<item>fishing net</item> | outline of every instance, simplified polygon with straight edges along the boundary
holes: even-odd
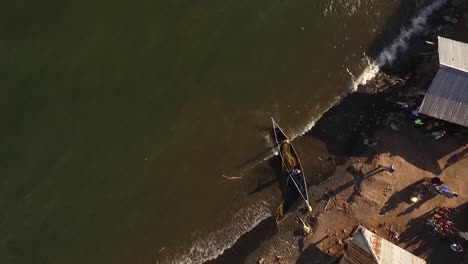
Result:
[[[286,143],[285,143],[282,148],[282,156],[284,160],[284,162],[288,170],[290,170],[297,165],[297,161],[295,157],[291,154],[291,148],[290,144]]]

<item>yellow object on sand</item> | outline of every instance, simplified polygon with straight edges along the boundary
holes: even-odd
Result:
[[[411,199],[411,202],[415,203],[419,201],[420,200],[416,197],[411,197],[410,201]]]
[[[308,207],[308,212],[312,212],[312,208],[309,204]]]
[[[300,218],[299,219],[301,222],[303,226],[302,225],[303,231],[307,234],[309,234],[311,232],[311,228],[309,224],[305,222]]]

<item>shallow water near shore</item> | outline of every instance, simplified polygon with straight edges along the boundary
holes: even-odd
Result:
[[[4,4],[0,21],[2,36],[0,47],[4,76],[0,81],[3,92],[0,115],[4,125],[1,138],[0,221],[0,262],[8,263],[150,263],[156,259],[161,263],[201,263],[219,255],[242,235],[271,214],[281,200],[279,187],[274,180],[274,172],[266,160],[273,155],[269,117],[273,116],[291,138],[304,133],[322,114],[355,85],[375,73],[375,68],[366,54],[377,55],[397,37],[402,26],[409,26],[416,9],[416,3],[371,0],[296,2],[273,1],[199,2],[180,1],[161,3],[144,1],[110,2],[100,0],[75,3],[51,1],[38,3],[27,1]],[[226,181],[221,175],[243,177],[238,181]],[[398,46],[386,55],[395,57]]]

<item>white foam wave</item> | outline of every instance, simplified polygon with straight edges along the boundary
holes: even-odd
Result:
[[[220,255],[227,249],[231,247],[242,235],[251,230],[263,220],[272,215],[267,203],[263,201],[246,208],[242,209],[234,215],[230,223],[223,228],[195,241],[192,246],[172,262],[175,263],[187,263],[189,264],[202,263],[215,258]],[[412,19],[411,25],[407,28],[403,28],[397,38],[386,48],[381,52],[375,61],[371,61],[368,57],[365,57],[366,68],[357,78],[347,69],[353,80],[350,92],[354,92],[359,85],[363,85],[374,78],[378,73],[381,67],[391,64],[395,61],[398,55],[407,49],[410,38],[422,32],[427,22],[430,15],[445,4],[448,0],[438,0],[429,5],[418,13],[416,17]],[[315,118],[304,127],[293,139],[306,133],[313,127],[320,117]],[[258,161],[257,165],[277,154],[275,148],[271,148],[267,155]],[[324,113],[334,106],[340,103],[346,95],[345,93],[337,98],[336,103],[328,108]],[[265,136],[267,145],[271,146],[272,142],[269,135]],[[329,12],[333,11],[333,1],[331,1],[329,8]]]
[[[410,25],[406,28],[402,28],[400,33],[391,44],[382,51],[373,63],[368,57],[364,57],[368,65],[358,78],[353,78],[353,82],[350,90],[355,92],[359,85],[363,85],[374,78],[377,74],[381,67],[393,64],[399,55],[400,54],[407,50],[410,39],[414,36],[423,32],[430,16],[433,13],[444,5],[448,0],[438,0],[424,8],[413,18]],[[349,70],[347,71],[353,76]]]
[[[429,18],[432,13],[442,7],[448,0],[438,0],[429,5],[423,9],[412,19],[411,24],[408,28],[403,28],[398,36],[389,47],[385,48],[380,54],[377,59],[377,65],[382,66],[388,65],[393,63],[396,59],[398,54],[404,52],[408,47],[408,43],[411,37],[412,37],[423,32]]]
[[[437,10],[445,4],[448,0],[438,0],[423,8],[411,21],[410,26],[402,28],[399,34],[391,44],[382,50],[375,61],[371,59],[364,54],[364,60],[365,68],[361,74],[356,78],[352,72],[347,67],[346,70],[351,76],[352,80],[352,84],[349,89],[350,93],[356,91],[359,85],[364,85],[373,79],[379,73],[380,68],[392,64],[396,60],[397,56],[407,50],[410,39],[414,36],[423,32],[429,18],[431,14]],[[316,121],[320,119],[322,115],[321,116],[312,120],[301,130],[290,139],[292,140],[297,137],[303,135],[312,129],[316,123]],[[336,103],[324,111],[324,113],[334,106],[338,105],[347,94],[346,93],[336,98]],[[263,136],[266,138],[267,145],[270,146],[271,138],[268,134]],[[360,6],[361,2],[358,0],[353,3]],[[257,165],[269,158],[269,156],[258,163]],[[333,3],[333,0],[330,3],[330,11]]]
[[[376,63],[370,60],[370,58],[366,57],[364,58],[365,62],[367,66],[366,67],[362,73],[356,79],[354,76],[349,70],[350,69],[346,69],[348,72],[352,77],[352,84],[349,89],[350,93],[356,91],[359,85],[363,85],[367,84],[370,80],[374,79],[375,77],[378,73],[380,69],[380,66]]]
[[[199,264],[214,259],[223,253],[227,249],[233,246],[234,244],[242,235],[251,230],[263,220],[272,215],[271,214],[268,203],[264,201],[260,201],[251,206],[242,209],[233,216],[231,221],[223,228],[195,241],[191,247],[174,260],[168,262],[176,263]]]
[[[298,136],[299,136],[303,135],[309,131],[315,126],[316,122],[317,121],[313,120],[310,122],[301,130],[297,136],[293,137],[293,139]]]
[[[270,148],[274,147],[274,144],[273,139],[270,134],[269,132],[265,131],[262,134],[262,136],[265,142],[265,145]]]

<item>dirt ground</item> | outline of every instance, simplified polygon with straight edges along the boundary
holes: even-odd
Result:
[[[432,27],[428,28],[431,33],[414,41],[414,45],[408,52],[408,57],[402,64],[380,73],[368,84],[342,101],[340,105],[329,110],[306,135],[298,138],[293,142],[301,158],[304,168],[308,175],[309,198],[314,211],[310,213],[300,206],[288,213],[276,225],[273,218],[265,222],[263,226],[245,236],[216,263],[311,263],[324,264],[337,262],[351,240],[352,230],[361,225],[431,263],[468,263],[468,242],[456,236],[443,239],[433,236],[425,223],[435,206],[456,207],[459,211],[452,219],[457,229],[468,232],[468,129],[446,123],[444,128],[449,134],[436,141],[423,126],[419,127],[413,125],[415,117],[397,105],[398,101],[409,102],[411,108],[420,105],[423,97],[416,94],[427,89],[439,67],[436,46],[427,45],[426,40],[437,42],[438,35],[468,42],[468,3],[464,0],[454,0],[452,4],[444,8],[435,16]],[[451,199],[440,195],[412,204],[410,198],[417,185],[425,178],[437,176],[459,196]],[[388,127],[387,118],[392,114],[403,121],[397,132]],[[366,147],[362,142],[367,136],[381,139],[375,147]],[[453,241],[463,245],[464,253],[455,253],[449,248]],[[303,235],[301,220],[309,223],[313,231],[308,235]],[[458,24],[453,24],[441,21],[443,16],[458,17]],[[393,164],[396,170],[393,174],[382,169]],[[321,149],[323,153],[311,153],[310,149]],[[437,120],[423,117],[424,121],[433,122]]]
[[[358,91],[342,102],[340,106],[329,111],[312,130],[311,137],[316,138],[325,143],[328,153],[338,164],[333,175],[319,184],[310,187],[309,194],[314,210],[311,214],[300,208],[286,215],[277,226],[276,234],[265,242],[246,259],[245,263],[315,263],[319,264],[336,263],[351,240],[351,234],[358,225],[362,225],[383,237],[431,263],[468,263],[468,242],[456,236],[443,239],[433,236],[425,223],[435,206],[444,206],[456,208],[460,211],[452,218],[456,228],[468,232],[468,145],[467,136],[456,135],[461,128],[455,128],[449,131],[449,135],[438,140],[433,139],[424,128],[411,125],[411,115],[406,112],[405,125],[397,131],[368,124],[385,123],[388,113],[396,111],[388,103],[409,99],[406,95],[413,92],[427,89],[438,68],[438,56],[434,55],[422,57],[416,54],[436,54],[436,47],[429,47],[418,43],[406,68],[412,77],[405,80],[401,79],[396,82],[389,75],[381,74],[367,87],[392,87],[381,91],[364,88],[362,93]],[[426,177],[438,177],[452,190],[460,195],[450,200],[440,195],[412,204],[410,198],[417,185]],[[460,13],[460,23],[453,25],[448,24],[443,27],[442,32],[435,30],[426,38],[436,42],[436,36],[440,35],[468,42],[468,8],[455,10]],[[381,140],[375,147],[363,150],[361,132]],[[308,157],[307,144],[308,139],[306,135],[295,143],[301,157]],[[311,235],[303,236],[300,219],[308,222],[312,227]],[[463,245],[464,253],[455,253],[449,247],[454,241]],[[445,8],[438,16],[453,15],[453,8]],[[391,173],[381,168],[395,164],[395,172]],[[356,124],[361,122],[365,125],[356,132]],[[416,98],[413,103],[420,105],[422,98]],[[309,168],[307,159],[303,158],[304,166]],[[322,180],[321,173],[314,176]],[[423,38],[415,42],[425,42]]]
[[[397,132],[389,130],[383,131],[377,135],[384,141],[375,149],[371,150],[368,157],[357,158],[351,166],[354,170],[346,173],[346,177],[336,178],[330,178],[324,185],[330,184],[330,188],[336,190],[336,194],[326,213],[320,215],[317,220],[317,231],[306,241],[317,246],[321,250],[333,255],[340,254],[345,245],[339,245],[338,240],[343,240],[347,237],[354,227],[360,224],[395,242],[399,245],[433,263],[439,263],[439,257],[445,260],[451,259],[450,263],[456,263],[457,254],[441,254],[450,253],[443,249],[448,246],[442,243],[437,247],[428,240],[438,240],[425,236],[425,224],[415,220],[425,217],[437,205],[453,207],[459,207],[468,202],[468,197],[465,193],[468,189],[468,181],[464,179],[468,172],[468,159],[455,160],[460,158],[467,150],[467,146],[459,147],[458,143],[449,139],[436,142],[413,128],[407,131]],[[431,199],[412,204],[409,199],[417,184],[424,178],[438,176],[451,188],[460,194],[458,198],[448,199],[440,195]],[[379,170],[379,165],[388,166],[395,163],[396,172],[392,173]],[[400,234],[400,240],[392,239],[391,226]],[[439,168],[434,167],[433,164],[439,164]],[[373,157],[373,153],[380,153]],[[331,186],[340,186],[336,188]]]
[[[343,253],[346,246],[350,241],[350,234],[358,225],[362,225],[374,232],[425,259],[430,263],[460,263],[462,255],[452,252],[449,247],[451,241],[443,241],[431,235],[424,223],[435,206],[444,206],[462,208],[454,220],[456,226],[462,230],[468,230],[467,214],[468,190],[468,182],[465,178],[468,173],[468,144],[460,144],[457,138],[446,137],[437,141],[415,128],[408,128],[401,131],[386,129],[377,133],[382,142],[359,157],[353,157],[340,169],[344,174],[338,173],[319,185],[311,188],[310,196],[315,197],[314,213],[318,217],[308,216],[303,213],[291,214],[280,223],[278,235],[270,242],[270,246],[258,260],[263,263],[332,263]],[[457,198],[449,199],[440,195],[413,205],[409,200],[415,187],[423,178],[439,176],[444,183],[459,194]],[[311,235],[303,237],[300,233],[299,217],[312,223],[315,229]],[[390,173],[380,167],[395,164],[396,172]],[[295,230],[295,234],[291,234],[285,230]]]

